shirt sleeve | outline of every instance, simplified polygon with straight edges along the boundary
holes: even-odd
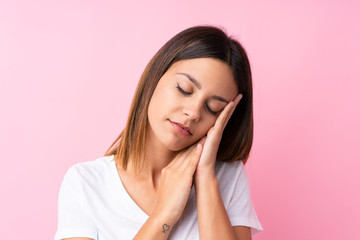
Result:
[[[58,224],[57,231],[55,236],[55,240],[58,240],[66,238],[79,237],[89,238],[97,240],[97,229],[94,223],[87,213],[84,206],[84,201],[81,195],[82,178],[72,166],[65,175],[60,189],[58,203]]]
[[[231,222],[232,226],[246,226],[251,228],[252,235],[261,232],[263,229],[258,219],[253,205],[251,200],[250,191],[247,174],[244,167],[242,162],[238,165],[237,172],[237,177],[230,201],[229,206],[227,210],[229,218]]]

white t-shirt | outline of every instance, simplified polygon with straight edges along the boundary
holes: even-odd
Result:
[[[117,171],[113,155],[102,157],[96,160],[77,164],[71,167],[65,175],[61,187],[59,195],[58,216],[58,228],[56,233],[55,240],[74,237],[85,237],[99,240],[132,239],[146,221],[148,216],[132,199],[128,194],[123,185]],[[215,169],[223,202],[229,216],[232,226],[246,226],[251,227],[252,234],[262,231],[262,227],[258,219],[251,201],[247,175],[244,167],[241,161],[230,163],[217,162]],[[188,202],[185,208],[182,216],[173,228],[168,239],[175,240],[181,240],[188,239],[190,240],[199,239],[197,220],[196,203],[196,196],[194,188],[192,187]]]

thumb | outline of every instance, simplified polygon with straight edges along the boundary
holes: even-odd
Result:
[[[192,153],[191,156],[192,154],[191,158],[190,163],[192,167],[192,168],[195,172],[195,170],[199,162],[201,155],[203,147],[203,145],[199,143],[197,143],[196,148]]]
[[[196,148],[196,152],[195,150],[196,155],[199,155],[200,157],[203,147],[203,143],[202,142],[198,142]]]
[[[202,137],[199,141],[198,144],[202,144],[200,145],[204,146],[204,144],[207,138],[207,136]]]

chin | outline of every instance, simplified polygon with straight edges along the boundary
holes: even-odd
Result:
[[[165,143],[164,141],[164,145],[171,151],[175,151],[174,152],[180,151],[192,145],[196,142],[198,141],[196,140],[197,141],[192,140],[194,141],[181,141],[183,142],[177,141],[173,142],[169,141]]]
[[[192,144],[188,145],[178,144],[167,144],[166,146],[170,151],[177,152],[182,150],[186,148]]]

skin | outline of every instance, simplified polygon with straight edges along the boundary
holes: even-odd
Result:
[[[200,239],[234,239],[247,240],[251,239],[250,228],[241,226],[232,227],[226,211],[222,201],[214,169],[218,149],[223,131],[242,95],[238,94],[236,85],[231,68],[226,64],[216,59],[208,58],[199,58],[179,61],[173,64],[160,80],[150,101],[148,112],[149,124],[147,131],[146,148],[146,159],[142,171],[137,175],[133,175],[134,170],[131,158],[126,171],[119,166],[117,166],[120,177],[128,193],[137,204],[149,217],[137,234],[134,239],[167,239],[172,228],[181,216],[189,196],[192,184],[194,184],[197,198],[197,208]],[[185,135],[180,133],[171,122],[176,122],[189,127],[192,135]],[[70,238],[74,240],[88,238]]]

